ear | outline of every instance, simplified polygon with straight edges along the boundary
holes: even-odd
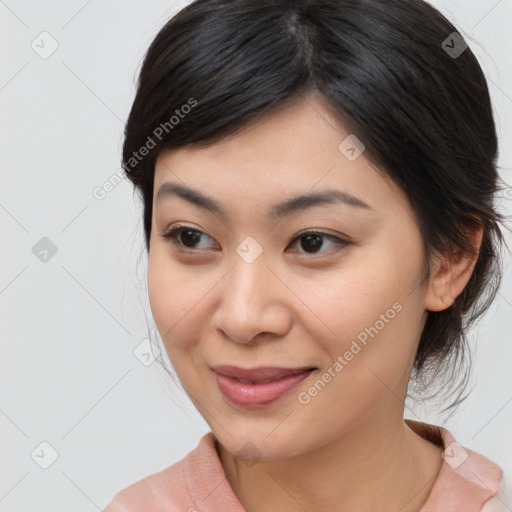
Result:
[[[431,311],[441,311],[450,307],[458,296],[464,289],[471,276],[478,257],[483,236],[483,226],[479,225],[470,232],[470,237],[472,244],[476,251],[475,256],[467,255],[463,255],[459,252],[451,255],[435,256],[431,269],[430,279],[424,300],[425,309]]]

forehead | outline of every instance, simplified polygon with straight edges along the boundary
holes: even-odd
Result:
[[[397,197],[403,201],[406,196],[365,157],[364,150],[356,159],[349,159],[342,150],[352,135],[342,126],[325,101],[316,95],[312,95],[291,105],[273,111],[252,122],[241,130],[209,146],[190,145],[175,149],[162,151],[156,160],[155,173],[154,200],[162,187],[168,182],[184,185],[220,199],[228,203],[234,199],[251,202],[257,205],[270,203],[275,204],[287,197],[328,189],[334,189],[359,198],[376,209],[383,208],[391,201],[396,202]]]

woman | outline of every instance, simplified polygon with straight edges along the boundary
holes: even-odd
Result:
[[[503,240],[493,202],[499,179],[496,169],[497,141],[487,84],[477,60],[453,25],[431,6],[420,0],[196,0],[173,17],[161,30],[147,51],[125,133],[123,167],[143,198],[145,241],[148,252],[148,288],[152,313],[171,363],[188,395],[212,429],[192,452],[175,464],[120,491],[105,511],[313,511],[366,510],[487,512],[512,508],[509,479],[495,462],[458,444],[448,429],[404,418],[404,402],[410,385],[433,395],[432,377],[458,403],[467,382],[460,378],[468,327],[486,310],[496,294],[501,276],[498,248]]]

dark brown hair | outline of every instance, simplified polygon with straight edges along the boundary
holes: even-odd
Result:
[[[494,194],[498,191],[497,138],[487,83],[475,56],[454,27],[441,13],[423,0],[195,0],[179,12],[162,27],[146,53],[138,80],[136,96],[126,124],[122,167],[142,197],[146,250],[150,251],[150,241],[155,160],[162,149],[194,144],[207,145],[234,133],[265,113],[297,100],[310,91],[319,91],[338,115],[343,126],[366,144],[365,156],[407,193],[423,238],[425,254],[447,254],[456,249],[468,254],[475,254],[467,231],[483,225],[483,239],[474,271],[464,290],[446,310],[428,313],[411,375],[424,393],[428,391],[431,377],[441,375],[450,393],[457,393],[457,400],[448,407],[454,407],[460,400],[469,374],[461,363],[467,351],[467,330],[488,308],[498,291],[502,276],[499,247],[504,240],[498,225],[505,218],[494,209]],[[462,383],[456,384],[453,376],[463,373]]]

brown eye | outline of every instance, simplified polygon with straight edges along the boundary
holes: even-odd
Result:
[[[209,236],[202,232],[196,229],[185,226],[178,226],[173,228],[167,232],[161,235],[165,239],[170,241],[176,245],[184,247],[187,249],[195,250],[198,249],[198,244],[203,236],[204,237],[213,240]]]
[[[350,244],[348,242],[336,236],[321,232],[316,231],[312,231],[301,234],[295,238],[294,242],[300,241],[300,246],[306,254],[315,254],[328,251],[322,251],[320,250],[326,247],[329,251],[329,245],[334,246],[334,250],[339,250]],[[326,240],[332,242],[326,244]]]

